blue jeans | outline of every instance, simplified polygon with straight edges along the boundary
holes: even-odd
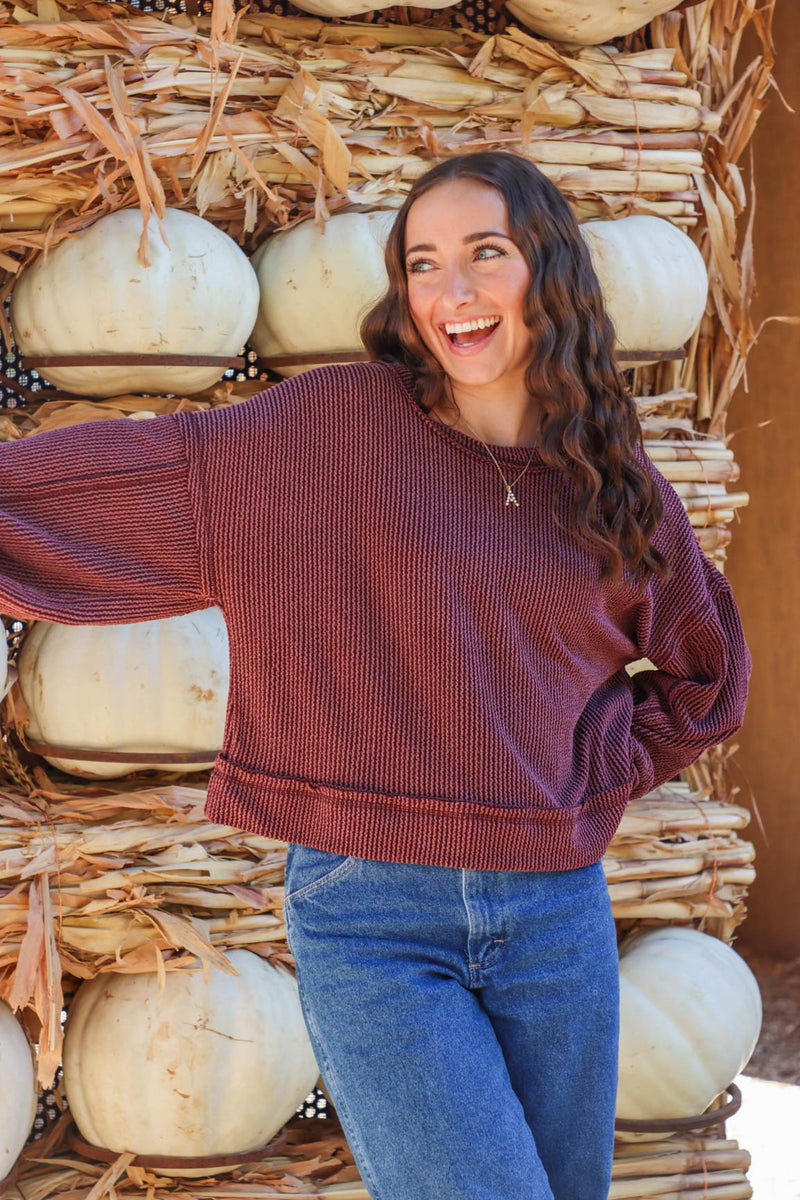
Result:
[[[494,872],[387,863],[339,855],[293,845],[287,857],[285,914],[305,1018],[321,1072],[372,1200],[606,1200],[610,1183],[617,1070],[618,1012],[618,958],[608,893],[601,864],[564,872]]]

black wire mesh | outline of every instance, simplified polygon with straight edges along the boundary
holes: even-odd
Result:
[[[66,1101],[63,1086],[63,1073],[59,1067],[53,1088],[40,1091],[38,1098],[34,1123],[28,1139],[29,1143],[37,1141],[46,1135],[66,1108]],[[321,1090],[315,1088],[303,1102],[297,1111],[297,1117],[303,1119],[325,1119],[329,1116],[327,1099]]]
[[[59,1066],[53,1088],[40,1091],[38,1099],[35,1119],[28,1141],[37,1141],[46,1134],[64,1110],[65,1104],[63,1089],[63,1072]]]

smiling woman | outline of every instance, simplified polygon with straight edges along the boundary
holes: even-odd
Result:
[[[629,801],[666,781],[742,724],[750,662],[730,586],[701,552],[680,499],[643,453],[636,413],[613,361],[613,336],[589,256],[565,201],[528,161],[511,155],[476,153],[441,163],[415,183],[392,229],[386,252],[388,291],[363,324],[372,361],[318,368],[279,383],[245,403],[141,421],[108,420],[0,445],[0,608],[11,615],[79,625],[140,622],[218,606],[228,629],[231,671],[223,746],[209,781],[206,814],[213,822],[288,841],[285,914],[304,1015],[321,1071],[372,1200],[608,1200],[617,1068],[618,974],[615,931],[601,860]],[[654,667],[629,676],[627,665],[645,657]]]

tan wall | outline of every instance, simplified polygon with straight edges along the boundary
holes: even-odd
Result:
[[[734,588],[754,661],[747,715],[740,733],[736,775],[745,795],[749,784],[766,830],[763,836],[753,820],[749,831],[757,847],[757,877],[748,902],[749,915],[739,934],[741,941],[761,951],[788,958],[800,955],[800,602],[800,327],[776,324],[766,327],[748,361],[749,393],[739,392],[729,413],[727,431],[736,435],[730,444],[741,467],[739,486],[750,492],[751,502],[735,523],[726,572]],[[758,292],[755,304],[755,323],[768,314],[800,314],[800,14],[793,0],[779,0],[776,11],[777,82],[796,115],[788,113],[774,92],[754,138],[757,201],[754,242]],[[772,423],[759,430],[756,423],[766,420]]]

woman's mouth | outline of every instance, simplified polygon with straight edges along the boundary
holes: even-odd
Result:
[[[470,320],[445,322],[442,327],[447,337],[453,346],[464,349],[475,347],[487,341],[492,335],[500,322],[500,317],[496,316],[474,318]]]

